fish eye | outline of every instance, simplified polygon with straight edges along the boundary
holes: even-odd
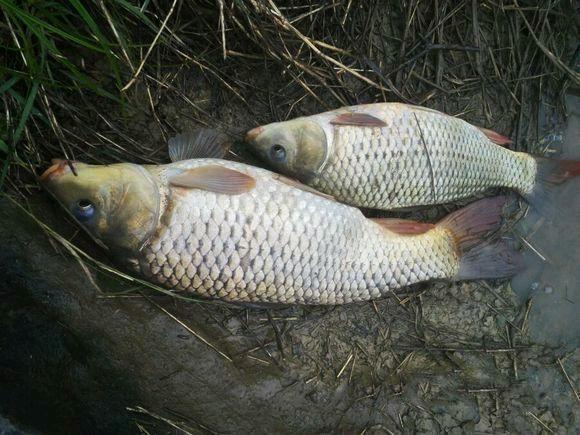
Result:
[[[273,144],[270,150],[270,154],[272,159],[277,162],[282,162],[286,160],[286,152],[285,148],[281,145],[277,144]]]
[[[73,213],[78,220],[82,221],[86,221],[90,219],[94,216],[95,210],[94,204],[90,200],[84,199],[80,199],[74,204],[73,209]]]

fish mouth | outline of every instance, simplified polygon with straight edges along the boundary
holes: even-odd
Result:
[[[264,127],[262,127],[261,126],[253,129],[248,132],[247,133],[245,139],[246,141],[250,142],[254,140],[264,131]]]
[[[64,159],[52,159],[51,161],[52,165],[47,169],[43,173],[39,178],[39,182],[44,182],[49,181],[53,179],[71,171],[71,166],[73,162],[69,162],[68,160]]]

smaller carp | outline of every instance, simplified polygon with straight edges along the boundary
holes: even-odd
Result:
[[[103,166],[71,162],[75,169],[73,173],[66,161],[56,159],[40,178],[44,186],[94,238],[107,247],[118,262],[156,284],[205,297],[237,302],[291,304],[341,304],[380,298],[389,292],[414,283],[438,279],[459,280],[512,276],[518,269],[520,255],[503,242],[484,242],[484,237],[500,225],[504,197],[485,199],[453,213],[436,225],[393,219],[368,219],[357,209],[328,198],[308,187],[275,173],[240,163],[217,159],[178,159],[205,150],[193,149],[188,136],[181,136],[171,141],[170,153],[175,162],[165,165],[140,165],[124,163]],[[215,138],[203,143],[219,154],[223,151],[214,145],[221,140]]]
[[[246,140],[257,153],[279,171],[351,205],[386,210],[451,202],[481,193],[492,187],[506,187],[515,190],[537,208],[545,207],[546,194],[550,187],[580,174],[580,162],[538,158],[525,153],[511,151],[503,146],[512,142],[508,138],[490,130],[474,126],[458,118],[427,108],[397,103],[380,103],[347,107],[315,115],[270,124],[256,128],[247,133]]]

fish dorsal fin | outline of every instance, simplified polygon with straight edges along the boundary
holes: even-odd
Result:
[[[498,145],[505,146],[513,143],[513,142],[510,138],[500,134],[492,130],[481,127],[477,127],[478,129],[486,135],[489,140]]]
[[[393,218],[371,218],[371,220],[379,225],[384,228],[392,232],[403,235],[411,235],[422,234],[436,227],[434,224],[420,222],[409,220]]]
[[[319,191],[309,186],[305,185],[299,181],[294,179],[289,178],[279,174],[274,174],[273,177],[276,180],[294,188],[317,195],[324,198],[329,200],[336,201],[336,199],[332,196]]]
[[[216,130],[207,128],[200,128],[192,132],[182,133],[170,138],[168,142],[168,149],[170,158],[172,162],[191,159],[202,158],[223,158],[227,152],[230,140],[228,136]]]
[[[189,169],[169,178],[169,183],[174,186],[186,188],[194,188],[222,194],[235,195],[241,194],[252,190],[256,184],[256,180],[251,176],[233,169],[218,165],[207,165]]]
[[[337,116],[331,120],[331,124],[338,125],[348,125],[366,127],[384,127],[387,125],[384,121],[369,114],[364,113],[360,113],[348,112],[349,113],[344,113]]]

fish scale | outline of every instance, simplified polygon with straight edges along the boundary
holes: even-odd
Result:
[[[368,219],[357,209],[341,203],[281,175],[240,163],[216,159],[195,159],[157,166],[142,166],[126,163],[103,166],[75,163],[75,174],[64,160],[58,160],[40,177],[45,186],[98,242],[107,246],[116,260],[152,282],[170,289],[230,301],[259,303],[340,304],[375,299],[409,284],[436,279],[472,279],[512,276],[518,268],[518,254],[504,242],[491,243],[484,241],[485,235],[499,227],[505,198],[501,197],[481,200],[451,214],[436,225],[393,219]]]
[[[362,127],[353,125],[331,125],[333,141],[327,161],[319,171],[307,181],[315,188],[332,194],[343,202],[384,209],[433,204],[452,201],[467,197],[489,187],[502,185],[526,193],[533,189],[535,174],[535,161],[524,153],[515,153],[495,145],[478,129],[462,120],[426,109],[398,104],[357,106],[357,111],[364,111],[387,123],[384,127]],[[311,119],[315,120],[321,115],[314,115]]]
[[[170,188],[163,203],[167,205],[155,234],[138,254],[138,272],[161,285],[210,297],[249,302],[336,304],[367,300],[379,297],[389,291],[418,281],[455,276],[459,266],[452,238],[441,229],[412,237],[395,235],[367,219],[357,210],[273,180],[271,173],[231,162],[209,161],[235,169],[243,169],[260,180],[253,191],[237,197],[194,189]],[[180,169],[188,169],[208,162],[190,161],[177,164]],[[151,173],[159,180],[165,179],[164,169],[150,168]]]

